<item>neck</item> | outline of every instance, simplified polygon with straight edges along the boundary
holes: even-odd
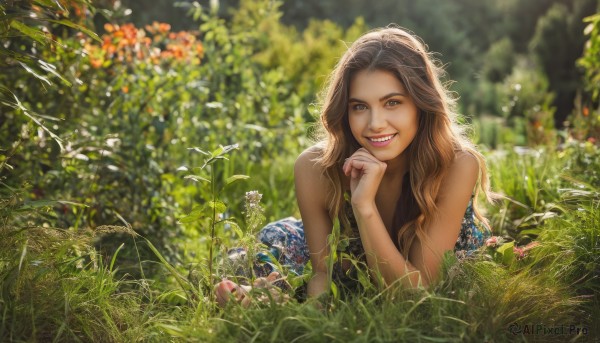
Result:
[[[387,167],[382,181],[388,183],[399,182],[401,183],[404,176],[409,169],[408,159],[405,152],[399,156],[392,160],[386,161]]]

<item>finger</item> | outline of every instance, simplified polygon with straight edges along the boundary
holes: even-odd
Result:
[[[350,169],[357,169],[361,170],[365,169],[369,167],[369,165],[376,166],[378,163],[375,161],[365,158],[361,157],[357,157],[352,159],[349,163],[347,168]]]
[[[277,280],[277,279],[281,277],[281,276],[278,272],[274,271],[275,272],[271,272],[267,277],[267,279],[269,282],[273,282]]]
[[[351,156],[353,157],[360,156],[371,159],[374,161],[379,161],[375,156],[365,149],[359,149]]]

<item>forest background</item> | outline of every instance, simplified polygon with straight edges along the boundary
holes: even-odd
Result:
[[[347,45],[368,29],[395,23],[416,33],[446,66],[446,80],[459,97],[461,120],[472,127],[471,138],[484,150],[491,171],[492,187],[506,196],[500,203],[486,210],[498,242],[488,247],[480,262],[461,266],[462,278],[418,300],[410,298],[391,310],[406,325],[374,329],[376,336],[476,341],[482,337],[510,337],[509,324],[526,320],[549,325],[561,319],[594,334],[593,318],[598,318],[600,159],[600,17],[598,0],[452,1],[1,1],[0,37],[0,278],[2,283],[0,337],[12,340],[58,340],[128,341],[132,336],[143,340],[289,339],[303,335],[314,341],[327,340],[332,328],[302,316],[303,304],[222,312],[212,306],[210,285],[227,274],[219,260],[230,247],[255,245],[253,234],[267,222],[298,214],[292,176],[295,157],[311,144],[319,110],[319,93],[329,72]],[[349,332],[333,330],[334,339],[358,339],[366,330],[360,320],[349,318],[357,303],[364,304],[363,323],[379,321],[373,304],[347,302],[333,284],[328,314]],[[405,323],[411,312],[398,310],[406,306],[440,324],[433,334],[424,322]],[[361,279],[368,294],[379,298],[368,277]],[[554,307],[544,305],[541,288],[556,301]],[[477,295],[459,292],[460,287],[478,285]],[[294,290],[305,281],[306,275],[288,280]],[[462,306],[484,301],[488,306],[466,311]],[[276,316],[291,318],[283,329]],[[453,299],[462,305],[450,305],[438,299]],[[529,285],[507,292],[506,285]],[[561,273],[549,282],[544,273]],[[310,308],[313,317],[329,315]]]

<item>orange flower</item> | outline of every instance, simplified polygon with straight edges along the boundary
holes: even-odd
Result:
[[[107,32],[112,33],[114,30],[115,32],[115,26],[114,26],[110,23],[106,23],[104,26],[104,28]]]
[[[101,67],[103,63],[102,59],[91,58],[90,61],[90,63],[92,67],[97,69]]]
[[[160,23],[158,29],[159,32],[161,33],[165,33],[169,31],[170,31],[171,27],[170,24],[166,23]]]
[[[203,57],[204,53],[203,45],[201,43],[197,43],[196,46],[196,53],[199,57]]]
[[[129,90],[128,86],[123,86],[121,89],[122,92],[126,94],[130,91]]]
[[[583,107],[583,108],[582,112],[585,117],[587,117],[589,114],[589,108],[587,107]]]

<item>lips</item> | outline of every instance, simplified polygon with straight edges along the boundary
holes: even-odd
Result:
[[[373,137],[368,137],[369,140],[373,142],[382,143],[380,142],[385,142],[393,138],[396,134],[396,133],[394,134],[381,136]]]

